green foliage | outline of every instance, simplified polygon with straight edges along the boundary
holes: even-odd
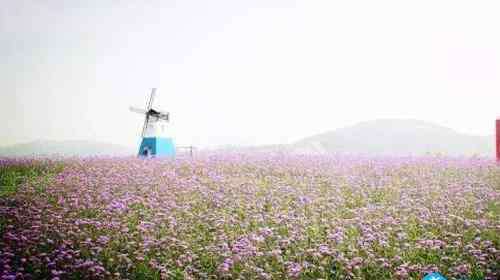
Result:
[[[410,279],[422,279],[424,268],[435,267],[450,279],[457,279],[456,266],[465,265],[467,279],[484,279],[488,272],[500,270],[490,257],[487,264],[478,264],[468,248],[490,253],[486,246],[499,248],[498,224],[500,208],[492,187],[475,188],[494,178],[483,170],[449,168],[420,164],[374,170],[365,166],[343,176],[333,175],[329,179],[323,174],[336,174],[322,169],[312,174],[281,164],[261,168],[243,163],[239,165],[218,165],[208,168],[185,163],[176,166],[172,163],[132,161],[113,162],[101,160],[91,165],[86,161],[80,164],[68,163],[64,178],[60,184],[49,184],[53,168],[37,173],[30,169],[22,174],[15,169],[3,178],[14,188],[22,187],[14,197],[24,201],[42,202],[45,207],[43,221],[51,221],[50,226],[45,228],[43,238],[49,238],[59,245],[64,237],[72,240],[81,260],[95,260],[110,273],[118,278],[137,279]],[[56,249],[52,244],[34,242],[37,252],[50,253]],[[86,274],[68,270],[67,279],[89,278]],[[46,279],[52,272],[42,270],[34,274],[36,279]],[[0,216],[0,232],[10,221]],[[29,183],[32,191],[28,193],[23,182]],[[131,172],[138,166],[145,166],[137,173]],[[18,227],[23,228],[25,219],[18,222]],[[170,177],[170,170],[176,170],[176,176]],[[81,219],[84,223],[73,223]]]
[[[0,199],[8,197],[16,193],[21,185],[25,183],[33,183],[37,185],[37,188],[42,188],[43,184],[46,183],[50,176],[62,170],[62,165],[56,164],[51,165],[46,163],[36,162],[31,162],[29,163],[23,162],[0,165]],[[11,223],[7,217],[0,217],[0,237],[3,236],[6,226]],[[47,180],[40,180],[35,183],[36,180],[44,178]]]
[[[46,163],[36,162],[32,162],[28,163],[16,163],[12,164],[0,165],[0,197],[4,197],[13,194],[17,192],[19,186],[26,182],[33,181],[37,178],[44,176],[48,176],[56,173],[61,170],[62,166],[58,165],[59,164],[51,165]]]

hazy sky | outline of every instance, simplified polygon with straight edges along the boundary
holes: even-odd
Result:
[[[128,111],[129,105],[144,107],[151,87],[158,87],[157,107],[171,112],[172,123],[169,128],[178,145],[198,145],[288,143],[310,135],[367,120],[383,118],[411,118],[431,121],[467,133],[492,134],[495,117],[500,116],[500,1],[421,0],[417,1],[338,1],[288,0],[216,1],[133,1],[1,0],[0,19],[0,145],[42,139],[91,139],[129,145],[137,144],[143,116]]]

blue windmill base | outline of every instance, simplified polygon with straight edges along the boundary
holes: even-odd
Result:
[[[146,137],[142,139],[140,147],[138,157],[147,157],[151,156],[156,157],[174,157],[176,152],[174,143],[172,138],[154,137]]]
[[[447,280],[443,275],[437,272],[433,272],[433,273],[428,274],[421,280]]]

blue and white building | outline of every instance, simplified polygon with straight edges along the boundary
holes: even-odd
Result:
[[[170,119],[169,113],[153,109],[152,107],[156,91],[153,87],[150,98],[147,104],[146,110],[131,107],[130,110],[134,112],[143,114],[145,115],[145,119],[141,135],[142,139],[139,149],[138,156],[141,157],[174,157],[176,153],[175,145],[172,137],[167,134],[166,126]]]

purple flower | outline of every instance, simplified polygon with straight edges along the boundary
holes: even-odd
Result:
[[[298,278],[300,275],[302,271],[302,267],[300,264],[293,262],[289,262],[286,267],[288,276],[292,278]]]

